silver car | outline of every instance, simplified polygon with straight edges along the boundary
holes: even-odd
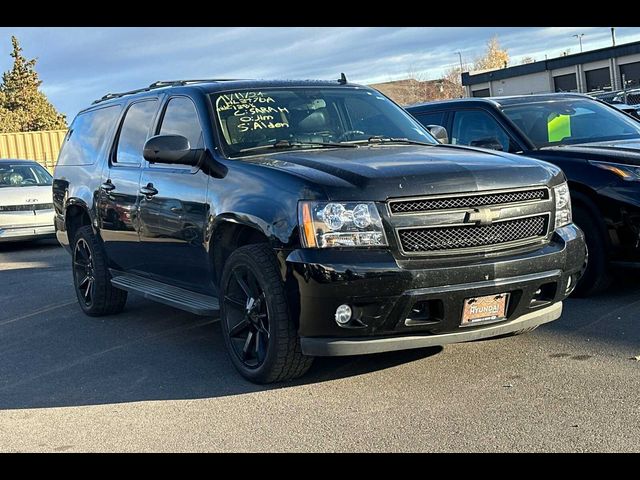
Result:
[[[53,203],[52,196],[52,176],[37,162],[25,160],[0,159],[0,242],[26,240],[55,236]]]

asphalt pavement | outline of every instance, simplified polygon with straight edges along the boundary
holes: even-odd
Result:
[[[0,452],[141,451],[373,451],[640,451],[640,270],[619,270],[614,287],[594,299],[568,299],[562,319],[522,336],[434,348],[349,358],[317,359],[308,375],[295,382],[268,387],[254,385],[239,377],[226,357],[219,323],[130,295],[125,312],[113,317],[87,318],[77,306],[72,286],[69,256],[53,241],[0,245]]]

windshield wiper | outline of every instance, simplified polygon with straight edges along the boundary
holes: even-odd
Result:
[[[321,142],[305,141],[298,141],[280,140],[273,144],[251,147],[239,150],[239,153],[263,149],[283,149],[308,146],[318,146],[326,148],[357,148],[358,146],[354,144],[344,143]]]
[[[381,135],[371,136],[366,142],[370,144],[382,144],[397,143],[414,145],[433,146],[438,145],[436,144],[430,143],[413,140],[403,137],[402,138],[392,137],[385,137]]]

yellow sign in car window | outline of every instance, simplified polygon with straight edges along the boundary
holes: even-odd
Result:
[[[553,113],[548,117],[547,125],[548,131],[548,142],[558,142],[571,136],[571,130],[570,115],[565,115]]]

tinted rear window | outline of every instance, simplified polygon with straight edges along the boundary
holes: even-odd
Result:
[[[91,165],[98,159],[112,131],[121,107],[117,104],[103,108],[81,113],[74,120],[65,138],[58,160],[58,165]]]

